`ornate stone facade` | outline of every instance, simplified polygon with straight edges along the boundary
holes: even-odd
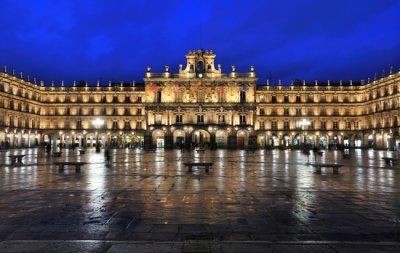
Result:
[[[288,86],[258,85],[254,67],[250,66],[249,73],[238,73],[233,65],[229,74],[222,73],[220,64],[215,68],[215,54],[211,51],[189,51],[186,55],[187,62],[185,68],[180,64],[178,73],[170,73],[169,66],[165,66],[164,73],[153,73],[149,66],[145,75],[144,84],[126,83],[111,83],[107,85],[80,83],[67,87],[63,85],[47,87],[42,83],[38,85],[22,78],[22,74],[18,77],[4,69],[0,76],[0,140],[3,146],[16,147],[30,147],[50,142],[54,145],[72,146],[92,146],[97,142],[112,146],[144,146],[148,148],[155,146],[169,148],[203,145],[212,148],[277,147],[300,147],[306,143],[324,148],[341,146],[384,149],[395,149],[400,147],[399,127],[400,83],[400,73],[392,73],[379,79],[365,83],[314,83],[310,84],[295,82]]]

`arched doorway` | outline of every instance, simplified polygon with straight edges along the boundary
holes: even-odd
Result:
[[[177,148],[183,148],[185,144],[185,131],[180,129],[178,129],[173,132],[173,138],[174,146]]]
[[[245,148],[243,147],[247,146],[248,142],[248,131],[242,129],[237,132],[237,148]]]
[[[349,148],[350,144],[350,140],[349,136],[345,135],[343,138],[343,147],[345,148]]]
[[[328,140],[326,136],[321,136],[319,139],[319,147],[322,149],[326,149],[328,144],[328,143],[327,139]]]
[[[223,130],[217,130],[216,133],[216,140],[217,148],[225,148],[227,144],[227,138],[228,134],[227,131]]]
[[[300,134],[296,134],[295,136],[294,134],[293,141],[293,145],[296,146],[300,146],[301,142],[300,140],[301,138]]]
[[[195,147],[209,147],[210,143],[210,134],[205,130],[200,129],[198,130],[193,131],[192,136],[192,142]]]
[[[264,148],[268,146],[268,145],[267,141],[268,143],[267,137],[263,134],[258,134],[257,137],[257,143],[259,147],[264,147]]]
[[[368,136],[367,134],[367,148],[373,148],[374,146],[374,136],[373,134],[369,134]]]
[[[270,139],[269,141],[270,145],[270,146],[274,147],[278,147],[279,145],[279,139],[277,135],[275,134],[273,134]]]
[[[164,131],[157,129],[158,130],[154,130],[152,134],[153,144],[153,146],[160,148],[163,148],[164,146]]]
[[[362,146],[362,138],[361,136],[357,134],[357,135],[354,136],[354,147],[357,148],[361,148]]]
[[[284,147],[288,147],[291,146],[292,142],[291,144],[291,139],[289,134],[284,134],[282,138]]]

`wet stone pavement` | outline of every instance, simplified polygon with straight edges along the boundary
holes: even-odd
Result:
[[[105,164],[103,150],[100,154],[89,148],[84,155],[79,155],[77,150],[64,149],[60,157],[46,154],[43,149],[13,149],[0,152],[0,252],[237,252],[400,252],[400,165],[386,165],[382,157],[399,155],[391,151],[353,150],[349,159],[344,159],[339,151],[324,151],[322,157],[306,156],[300,151],[259,150],[254,152],[221,150],[200,152],[180,150],[148,152],[142,150],[112,149],[110,165]],[[337,175],[332,173],[332,168],[323,168],[321,174],[316,173],[312,166],[308,165],[308,159],[313,162],[344,164]],[[81,167],[81,173],[76,173],[74,167],[66,166],[64,172],[59,173],[55,161],[80,161],[88,163]],[[208,173],[202,168],[194,167],[191,174],[183,163],[189,161],[215,162]],[[12,164],[8,155],[24,153],[23,164]]]

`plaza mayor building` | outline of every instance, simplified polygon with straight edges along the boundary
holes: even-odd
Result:
[[[399,129],[400,73],[390,73],[366,82],[317,82],[309,83],[296,81],[289,85],[257,84],[257,77],[254,66],[249,66],[248,72],[240,73],[232,65],[229,73],[222,73],[221,66],[214,63],[216,55],[211,51],[196,50],[186,53],[186,66],[180,65],[178,73],[171,73],[168,66],[156,74],[148,65],[143,84],[125,83],[91,84],[81,82],[68,85],[51,83],[47,85],[23,77],[22,73],[15,75],[14,70],[8,71],[6,65],[0,75],[0,139],[2,147],[35,147],[49,143],[54,147],[91,147],[98,143],[112,147],[177,148],[199,146],[214,148],[232,148],[265,147],[295,148],[308,144],[322,148],[346,147],[353,148],[400,149]]]

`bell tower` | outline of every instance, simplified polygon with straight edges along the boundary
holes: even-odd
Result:
[[[180,65],[179,72],[180,77],[186,77],[201,78],[206,77],[210,78],[215,77],[221,77],[221,67],[222,66],[218,65],[218,69],[215,69],[214,61],[216,56],[211,49],[210,51],[207,50],[205,51],[200,49],[196,51],[189,51],[186,55],[187,63],[185,69],[182,69],[182,65]]]

